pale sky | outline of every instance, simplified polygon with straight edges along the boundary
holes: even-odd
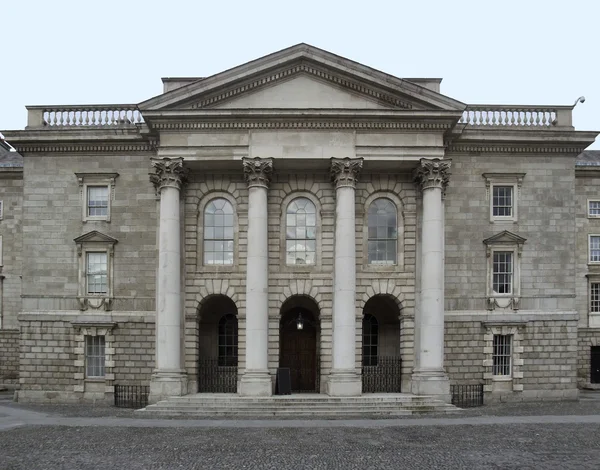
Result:
[[[305,0],[295,2],[259,0],[202,1],[106,0],[99,2],[56,0],[4,0],[0,9],[0,130],[21,129],[26,125],[26,105],[138,103],[162,92],[161,76],[208,76],[302,41],[399,77],[442,77],[441,93],[468,104],[507,104],[572,105],[581,94],[587,99],[574,110],[574,126],[579,130],[600,130],[600,0],[407,1]],[[591,148],[600,149],[600,139]]]

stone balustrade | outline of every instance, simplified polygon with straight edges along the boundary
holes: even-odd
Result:
[[[102,126],[130,126],[144,122],[143,117],[136,104],[126,105],[86,105],[40,106],[28,106],[28,127],[74,127],[89,126],[93,127]]]
[[[539,129],[557,127],[568,127],[572,126],[572,106],[520,106],[498,105],[469,105],[465,111],[459,123],[469,126],[498,127],[529,128],[534,127]]]

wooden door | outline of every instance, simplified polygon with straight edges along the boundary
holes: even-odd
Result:
[[[318,372],[316,365],[316,329],[312,326],[305,324],[303,330],[296,330],[295,322],[290,324],[282,327],[281,336],[280,363],[280,367],[286,367],[290,369],[291,388],[293,392],[316,392],[316,376]]]

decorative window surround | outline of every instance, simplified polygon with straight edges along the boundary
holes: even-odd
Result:
[[[110,222],[111,218],[111,201],[114,200],[114,195],[115,181],[119,174],[110,172],[112,173],[75,173],[78,179],[80,190],[80,194],[82,202],[82,222],[93,221],[103,221]],[[88,215],[88,196],[89,192],[88,188],[97,186],[106,186],[108,189],[108,203],[106,215],[98,216],[92,216]]]
[[[588,328],[600,328],[600,272],[586,274],[588,281]]]
[[[93,321],[72,322],[72,325],[76,331],[74,338],[75,345],[74,352],[76,359],[74,364],[76,371],[74,375],[75,383],[73,390],[75,392],[79,392],[114,393],[114,356],[115,352],[114,345],[115,340],[112,331],[117,324],[113,322]],[[85,336],[105,336],[105,373],[104,377],[85,379]]]
[[[587,217],[590,218],[600,218],[600,199],[588,199],[587,202]]]
[[[489,212],[490,216],[490,222],[518,222],[518,203],[520,196],[520,191],[525,173],[485,173],[482,175],[486,181],[486,200],[488,200],[490,204]],[[493,209],[494,208],[493,201],[494,186],[512,187],[512,212],[510,216],[495,216]]]
[[[500,322],[483,322],[482,325],[485,329],[484,339],[485,343],[484,350],[485,359],[483,360],[484,374],[484,392],[496,392],[507,391],[518,392],[523,391],[523,386],[522,382],[523,376],[523,360],[521,356],[524,352],[524,348],[521,344],[521,330],[526,327],[526,322]],[[512,338],[512,358],[511,362],[512,368],[510,376],[494,376],[492,371],[493,363],[493,341],[495,335],[510,335]]]
[[[520,293],[520,282],[521,258],[523,245],[526,239],[506,230],[483,241],[487,248],[487,275],[486,290],[487,306],[488,310],[493,310],[497,308],[505,309],[510,308],[517,311],[519,309]],[[512,288],[510,293],[504,294],[500,294],[493,291],[493,270],[494,252],[512,252]]]
[[[74,239],[77,247],[78,263],[78,293],[77,297],[82,311],[90,309],[103,309],[107,311],[111,310],[114,293],[114,260],[114,246],[118,240],[97,231],[93,231]],[[107,255],[107,289],[106,293],[98,294],[87,294],[87,253],[105,252]]]

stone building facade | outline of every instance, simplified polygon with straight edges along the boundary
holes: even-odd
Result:
[[[575,165],[578,154],[594,162],[594,152],[580,153],[593,142],[597,133],[574,130],[571,106],[470,106],[440,94],[440,79],[400,79],[302,43],[207,78],[163,78],[164,93],[134,106],[30,106],[27,128],[3,133],[23,157],[22,170],[2,179],[1,194],[11,213],[0,221],[4,258],[0,355],[19,337],[19,401],[74,401],[111,399],[115,384],[150,385],[150,399],[201,392],[235,392],[253,397],[275,393],[277,368],[289,368],[292,390],[352,397],[367,392],[403,392],[449,398],[451,384],[483,384],[489,400],[576,399],[578,386],[594,386],[593,362],[600,335],[600,227],[596,230],[594,194],[600,167]]]

